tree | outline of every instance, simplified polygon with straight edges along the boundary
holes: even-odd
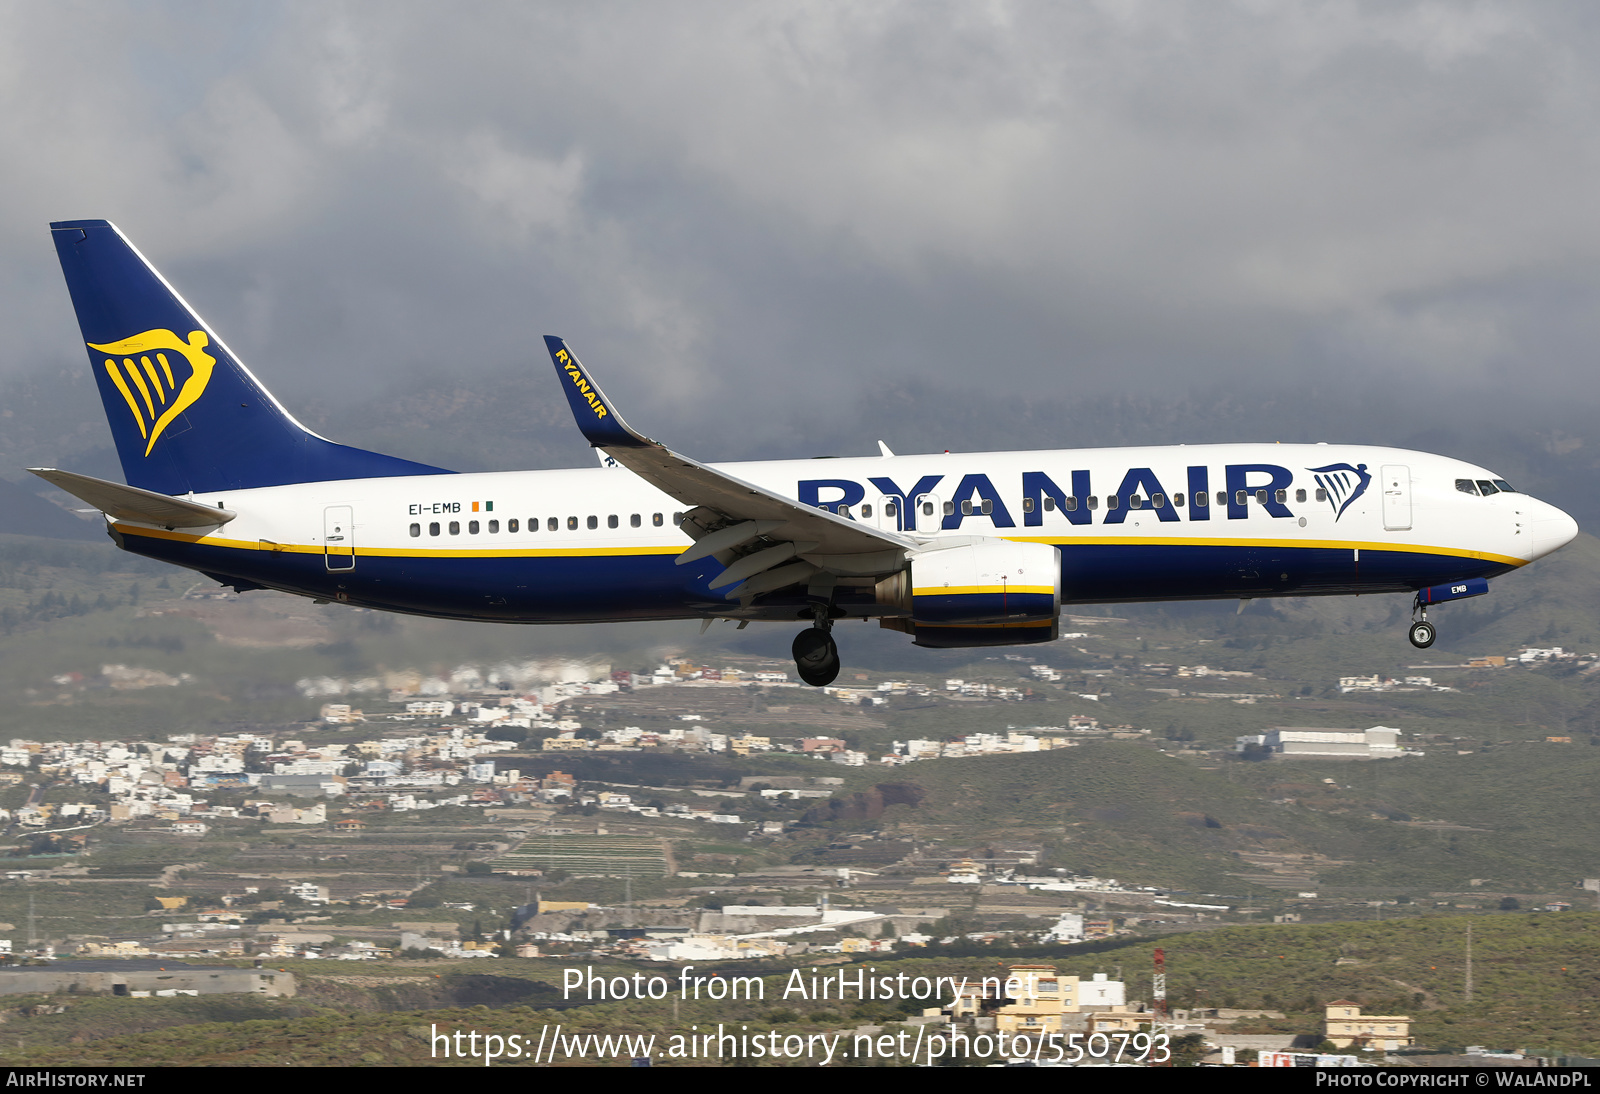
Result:
[[[1196,1033],[1177,1037],[1170,1044],[1172,1066],[1195,1066],[1207,1053],[1203,1035]]]
[[[1503,911],[1515,911],[1520,909],[1520,901],[1514,897],[1507,896],[1499,902],[1499,909]]]

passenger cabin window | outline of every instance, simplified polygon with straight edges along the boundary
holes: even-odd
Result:
[[[1068,511],[1074,511],[1078,510],[1079,500],[1076,496],[1069,496],[1064,499],[1064,508]],[[1047,499],[1047,504],[1054,501],[1052,499]]]
[[[1256,502],[1263,505],[1267,503],[1267,489],[1258,489],[1255,493]]]
[[[963,515],[971,515],[973,511],[971,500],[965,500],[961,502],[961,511]]]
[[[1478,496],[1479,492],[1474,480],[1466,479],[1455,479],[1455,488],[1460,492],[1474,496]]]
[[[491,534],[497,534],[500,529],[498,520],[491,520],[487,522],[487,531]]]
[[[553,517],[547,518],[547,531],[558,531],[560,526],[559,518]],[[575,518],[573,518],[574,528],[575,526]]]
[[[1024,498],[1022,506],[1023,512],[1028,513],[1032,513],[1034,510],[1034,500],[1031,498]]]
[[[1218,491],[1216,494],[1216,502],[1219,506],[1223,506],[1227,504],[1227,495],[1225,491]],[[1240,499],[1240,504],[1243,504],[1243,498]]]
[[[849,507],[843,504],[839,504],[836,509],[837,515],[848,517],[849,515]]]
[[[943,502],[943,514],[947,516],[954,514],[954,503],[949,501]],[[966,504],[970,505],[970,502]]]
[[[1296,490],[1296,501],[1301,504],[1307,500],[1307,493],[1305,489],[1301,488]]]
[[[1238,505],[1243,506],[1247,504],[1248,494],[1246,490],[1241,489],[1236,491],[1235,502]]]
[[[1099,500],[1097,496],[1089,496],[1087,500],[1087,506],[1089,510],[1096,510],[1099,506]]]
[[[409,533],[412,538],[420,537],[421,533],[421,526],[417,523],[412,523],[409,527]]]
[[[986,499],[981,502],[981,513],[985,515],[991,515],[993,511],[993,504],[992,500]]]
[[[607,519],[607,524],[608,528],[615,529],[619,527],[619,517],[616,515],[609,515]]]
[[[579,525],[579,519],[576,515],[567,517],[567,526],[568,530],[577,530]]]
[[[593,530],[598,528],[598,518],[594,515],[590,515],[587,517],[586,524],[588,529]]]
[[[641,527],[642,521],[641,514],[635,513],[630,516],[630,527],[637,528]]]
[[[1046,495],[1043,499],[1043,508],[1047,511],[1055,511],[1056,505],[1054,497]]]
[[[1278,489],[1275,493],[1275,498],[1276,502],[1281,504],[1286,502],[1288,497],[1288,493],[1286,489]]]
[[[1143,504],[1143,498],[1136,494],[1129,497],[1129,508],[1136,510],[1141,508]]]
[[[468,521],[468,533],[475,535],[480,533],[480,522],[476,520]]]
[[[661,527],[664,523],[664,515],[659,512],[652,514],[652,525],[656,527]]]
[[[1315,496],[1315,501],[1322,502],[1327,500],[1327,492],[1325,488],[1318,487]]]
[[[864,520],[872,517],[872,506],[869,504],[863,504],[861,508],[861,515]]]
[[[898,513],[898,506],[893,501],[885,503],[884,512],[886,517],[895,517]]]
[[[934,506],[932,502],[924,502],[922,506],[924,516],[930,516],[934,515]]]
[[[1119,508],[1121,503],[1121,496],[1111,495],[1106,497],[1106,508],[1109,510],[1115,510]]]
[[[510,533],[517,533],[520,529],[520,521],[515,518],[507,520],[507,531]],[[530,521],[530,531],[537,529],[537,521]]]
[[[674,527],[680,526],[682,522],[684,514],[680,511],[672,513],[672,522]]]
[[[436,536],[440,535],[441,527],[438,522],[431,522],[429,525],[429,536]]]
[[[1205,492],[1197,490],[1194,494],[1194,502],[1196,507],[1201,508],[1207,507],[1209,500],[1209,495]]]
[[[461,530],[459,521],[451,521],[448,525],[448,529],[450,536],[459,535]]]

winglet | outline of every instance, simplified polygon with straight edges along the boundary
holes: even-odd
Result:
[[[633,430],[620,416],[587,371],[559,337],[546,335],[545,340],[580,430],[593,447],[602,448],[619,447],[659,447],[656,443]]]

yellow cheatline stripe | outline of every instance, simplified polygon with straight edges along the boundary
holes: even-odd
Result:
[[[991,586],[929,587],[913,588],[913,596],[1015,594],[1053,595],[1056,588],[1052,585],[1020,585],[1014,586],[995,585]]]
[[[1149,537],[1085,537],[1068,539],[1044,536],[1027,537],[1004,537],[1012,541],[1046,543],[1061,548],[1086,545],[1145,546],[1192,546],[1258,548],[1371,550],[1379,552],[1414,553],[1478,559],[1516,566],[1526,565],[1528,560],[1494,553],[1428,545],[1371,541],[1255,539]]]
[[[358,548],[356,553],[361,556],[398,557],[476,558],[481,557],[563,557],[677,555],[685,548],[655,546],[651,547],[612,547],[577,549],[491,549],[432,550],[387,548]]]
[[[361,557],[474,558],[515,557],[586,557],[611,556],[678,555],[684,548],[677,546],[591,548],[580,550],[546,549],[484,549],[434,550],[378,548],[362,548],[358,546],[353,553]],[[274,553],[324,554],[324,547],[316,545],[277,543],[264,540],[242,540],[213,536],[203,536],[119,523],[113,525],[121,533],[180,542],[196,543],[209,546]],[[348,548],[335,548],[335,553],[343,555],[351,553]]]

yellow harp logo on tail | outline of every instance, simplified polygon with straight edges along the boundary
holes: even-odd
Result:
[[[149,455],[158,437],[173,420],[200,397],[209,381],[217,360],[204,351],[210,340],[204,331],[192,331],[185,341],[169,329],[153,329],[113,343],[88,345],[91,349],[114,355],[104,359],[104,369],[132,412],[141,434],[147,441],[145,456]],[[181,356],[177,375],[166,350]]]

